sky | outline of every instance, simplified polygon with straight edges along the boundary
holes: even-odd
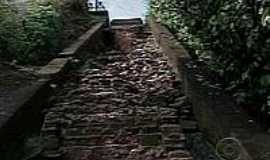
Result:
[[[144,18],[147,12],[147,1],[149,0],[102,0],[107,10],[109,11],[110,15],[110,19],[127,18]],[[93,1],[95,0],[91,0],[89,1]]]
[[[98,1],[102,1],[108,11],[109,11],[110,15],[110,19],[127,18],[140,18],[144,19],[144,18],[147,13],[147,5],[149,0],[100,0]],[[25,2],[28,0],[12,0],[10,1],[19,2]],[[95,0],[89,0],[87,1],[94,2],[95,2]]]

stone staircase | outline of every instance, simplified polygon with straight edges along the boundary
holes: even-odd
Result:
[[[45,120],[42,129],[42,135],[46,140],[46,144],[42,156],[48,158],[70,160],[192,160],[191,154],[186,146],[186,139],[184,131],[189,130],[197,130],[196,121],[188,120],[195,123],[186,123],[184,129],[181,124],[181,119],[185,118],[178,113],[184,113],[186,108],[189,104],[186,98],[181,92],[181,82],[177,81],[174,74],[171,70],[167,63],[168,59],[162,53],[148,27],[144,27],[133,25],[126,25],[124,28],[124,35],[129,37],[130,42],[127,50],[120,50],[113,48],[88,61],[81,69],[69,76],[69,81],[61,86],[61,90],[55,96],[54,103],[46,113]],[[121,37],[123,30],[117,30],[114,32],[120,32]]]

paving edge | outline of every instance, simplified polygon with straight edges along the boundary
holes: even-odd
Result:
[[[183,87],[185,93],[193,104],[194,113],[199,122],[199,126],[208,139],[212,144],[216,144],[224,138],[235,137],[240,143],[242,154],[242,159],[247,160],[264,160],[262,157],[270,154],[270,135],[259,128],[255,123],[251,123],[250,119],[243,110],[239,110],[232,97],[222,93],[221,95],[217,96],[209,95],[209,91],[215,93],[215,89],[202,85],[202,83],[197,80],[195,73],[193,73],[184,65],[192,61],[188,53],[181,44],[177,43],[172,33],[165,27],[159,23],[155,22],[154,18],[149,17],[148,22],[153,32],[158,43],[161,47],[164,53],[169,57],[171,65],[176,73],[179,79],[183,81]]]
[[[163,53],[165,53],[167,57],[168,55],[169,60],[169,64],[173,69],[179,79],[182,79],[183,76],[180,71],[179,68],[184,68],[182,67],[185,63],[185,62],[190,60],[192,58],[191,57],[186,50],[176,39],[172,38],[173,37],[174,37],[172,33],[165,27],[159,24],[154,22],[154,20],[149,17],[148,20],[148,22],[154,34],[156,40],[159,45],[162,49]]]
[[[34,82],[32,86],[22,88],[18,91],[17,96],[12,97],[12,102],[6,107],[12,107],[14,108],[13,112],[8,115],[4,117],[0,117],[4,121],[0,126],[0,138],[1,142],[0,149],[6,145],[13,138],[18,136],[28,129],[27,124],[34,122],[34,114],[38,114],[43,108],[51,94],[53,90],[52,89],[51,84],[56,83],[62,75],[66,73],[69,69],[70,64],[71,60],[79,57],[83,57],[86,55],[78,55],[82,50],[84,46],[96,48],[99,43],[89,43],[98,40],[103,40],[102,34],[100,34],[104,28],[108,25],[106,22],[100,22],[92,27],[72,44],[70,46],[63,50],[63,52],[59,54],[59,57],[53,59],[45,66],[40,69],[37,73],[40,78],[37,82]]]
[[[58,57],[64,58],[78,56],[78,54],[82,49],[85,45],[89,44],[90,41],[96,40],[98,39],[95,39],[97,35],[97,33],[98,35],[105,25],[105,23],[98,23],[95,25],[84,34],[77,39],[77,41],[76,41],[70,45],[70,46],[63,50],[63,52],[59,53],[59,55]]]

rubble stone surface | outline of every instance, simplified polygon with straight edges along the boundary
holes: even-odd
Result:
[[[132,41],[132,45],[124,47],[128,48],[127,52],[114,49],[101,54],[93,59],[91,59],[79,70],[71,75],[70,81],[64,84],[61,89],[57,94],[52,107],[47,111],[42,129],[42,135],[46,138],[47,144],[43,156],[48,157],[58,156],[65,160],[169,160],[192,160],[192,157],[186,146],[186,139],[181,126],[179,113],[182,112],[181,107],[187,104],[185,96],[180,91],[180,84],[176,79],[174,74],[167,63],[168,59],[162,53],[148,27],[141,28],[131,27],[127,27],[123,33]],[[121,36],[121,30],[118,30],[116,34]],[[189,125],[193,130],[193,124]]]

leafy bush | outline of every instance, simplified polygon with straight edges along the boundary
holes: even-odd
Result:
[[[28,7],[27,13],[22,22],[23,24],[24,33],[26,37],[25,41],[29,44],[25,51],[19,58],[20,62],[30,63],[26,61],[36,61],[45,60],[51,58],[55,52],[57,48],[59,39],[58,40],[58,36],[62,26],[60,15],[56,11],[54,7],[52,2],[40,3],[35,2],[37,1],[30,1]]]
[[[25,34],[24,34],[18,18],[17,19],[16,14],[11,8],[8,4],[3,1],[0,1],[0,57],[5,59],[12,60],[17,56],[17,53],[19,53],[23,52],[25,47],[26,47],[26,43],[24,42],[25,36]]]
[[[13,5],[12,6],[6,1],[0,1],[0,58],[9,61],[15,60],[22,64],[28,64],[41,65],[45,63],[64,47],[69,44],[81,34],[87,30],[93,23],[93,16],[90,16],[87,11],[86,0],[28,0],[25,9],[22,14],[20,10]]]
[[[51,57],[53,52],[56,48],[57,44],[57,36],[61,26],[61,22],[58,15],[53,6],[53,3],[49,2],[43,3],[32,0],[34,1],[29,1],[25,15],[18,15],[17,11],[11,6],[6,2],[1,1],[0,16],[0,57],[9,60],[16,60],[21,63],[27,63],[36,64],[45,61]]]
[[[238,102],[258,102],[261,107],[261,111],[266,114],[270,114],[270,71],[269,67],[270,57],[270,27],[269,23],[270,9],[270,5],[261,1],[251,0],[164,0],[151,0],[151,13],[155,16],[172,31],[173,31],[178,39],[184,44],[194,57],[204,60],[209,66],[213,70],[223,77],[227,85],[226,90],[232,91],[237,98]]]

